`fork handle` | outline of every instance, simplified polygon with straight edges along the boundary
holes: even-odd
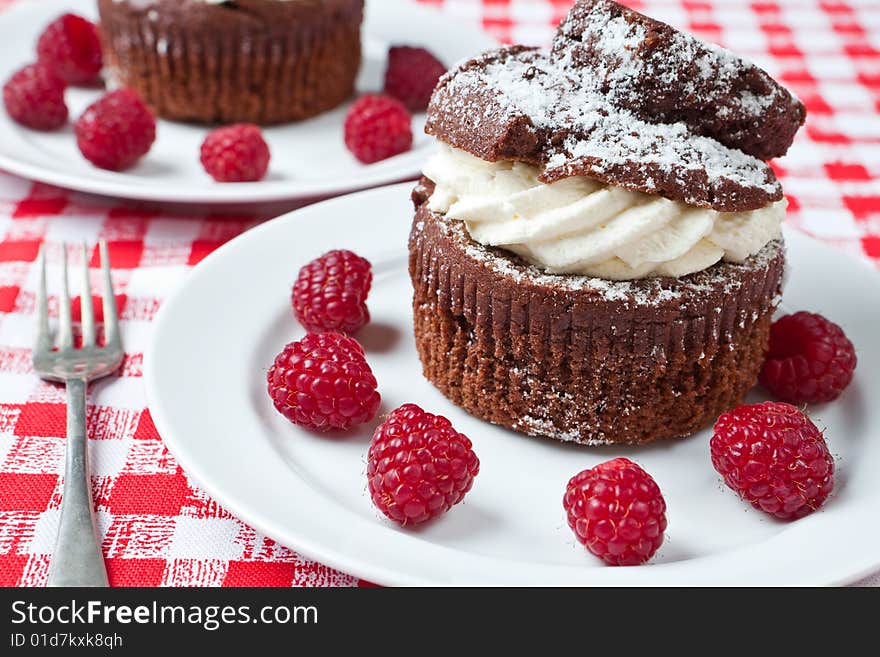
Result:
[[[105,587],[109,585],[100,545],[97,539],[88,461],[88,441],[86,435],[86,381],[82,379],[67,380],[67,430],[66,463],[62,495],[61,515],[55,549],[50,565],[48,586]]]

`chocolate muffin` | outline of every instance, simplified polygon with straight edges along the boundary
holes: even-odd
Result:
[[[413,309],[415,337],[425,376],[449,399],[477,417],[527,434],[592,445],[614,443],[638,444],[688,435],[712,423],[722,413],[737,405],[756,381],[764,359],[773,311],[780,299],[780,284],[785,261],[782,242],[775,239],[741,264],[720,262],[695,274],[681,277],[655,277],[630,281],[614,281],[593,277],[548,274],[505,249],[485,247],[471,239],[463,223],[429,210],[428,201],[434,186],[426,178],[415,192],[416,215],[410,239],[410,272],[414,287]]]
[[[550,52],[516,46],[492,51],[463,64],[442,78],[430,102],[426,131],[440,143],[413,195],[416,211],[409,243],[415,337],[425,376],[452,401],[476,416],[523,433],[586,444],[640,444],[688,435],[711,424],[721,414],[739,403],[756,381],[765,356],[772,314],[779,302],[785,259],[781,228],[787,203],[771,168],[757,156],[785,153],[804,117],[803,106],[766,74],[721,48],[709,46],[607,0],[580,0],[562,23]],[[680,89],[653,104],[638,101],[630,90],[665,85]],[[772,145],[763,139],[768,128],[774,133]]]
[[[100,27],[112,83],[137,90],[161,117],[176,120],[219,124],[245,122],[266,125],[302,120],[332,109],[352,95],[361,60],[360,28],[363,17],[364,0],[99,0]]]

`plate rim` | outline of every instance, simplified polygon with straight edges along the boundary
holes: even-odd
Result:
[[[352,172],[341,185],[332,178],[322,181],[271,180],[252,183],[214,184],[207,180],[204,187],[180,186],[166,192],[167,186],[161,182],[142,187],[134,181],[107,179],[100,176],[85,176],[61,170],[47,170],[35,162],[22,160],[6,152],[0,146],[0,169],[14,175],[38,182],[53,185],[71,191],[133,201],[164,202],[186,205],[209,204],[216,206],[258,204],[319,199],[418,178],[420,165],[410,164],[396,168]],[[371,10],[386,13],[404,11],[414,16],[413,21],[442,21],[452,24],[451,19],[437,9],[409,0],[368,1],[365,27]],[[24,14],[19,20],[35,18],[28,13],[37,12],[50,17],[62,10],[58,6],[39,0],[18,0],[14,4],[0,11],[0,23],[20,13]],[[499,42],[486,32],[468,23],[456,24],[456,29],[468,34],[468,39],[483,40],[485,49],[497,46]],[[0,134],[19,129],[0,107]],[[83,0],[67,0],[81,4],[94,4]]]
[[[162,440],[192,480],[233,515],[246,524],[304,556],[348,574],[374,583],[395,586],[437,586],[460,585],[465,582],[398,572],[386,565],[368,563],[346,554],[345,550],[320,546],[300,533],[296,541],[290,538],[298,532],[265,522],[261,513],[252,509],[216,484],[201,465],[190,461],[184,442],[178,441],[171,421],[167,416],[157,393],[159,389],[153,362],[163,335],[164,325],[195,274],[201,276],[229,253],[251,242],[259,242],[262,234],[276,229],[281,224],[302,221],[302,214],[332,212],[335,206],[358,204],[364,197],[385,197],[389,200],[408,195],[410,182],[380,187],[338,197],[284,214],[249,230],[220,247],[195,267],[186,280],[165,299],[153,324],[153,330],[145,352],[143,373],[149,411]],[[692,560],[626,568],[586,568],[576,570],[585,575],[572,585],[627,586],[678,586],[666,577],[657,582],[649,573],[661,569],[669,572],[680,571],[685,575],[694,561],[725,563],[740,553],[756,549],[753,543],[732,550]],[[880,551],[874,556],[866,554],[848,562],[829,563],[821,575],[811,575],[794,580],[790,577],[781,577],[776,581],[755,581],[752,585],[781,586],[797,585],[826,586],[848,584],[873,573],[880,567]],[[786,225],[786,240],[804,240],[838,258],[845,257],[839,251]],[[469,584],[477,586],[535,586],[548,585],[533,581],[497,581],[490,577]],[[740,584],[683,577],[681,585],[702,586],[749,585],[748,577],[742,576]],[[524,561],[467,553],[473,560],[496,563],[529,564]],[[538,564],[540,572],[573,571],[575,566]],[[868,275],[874,275],[876,284],[880,287],[880,275],[860,259],[854,259]],[[433,552],[463,552],[455,548],[428,543]],[[351,517],[368,522],[335,500],[329,500]],[[645,576],[622,576],[627,571],[647,571]],[[857,502],[854,506],[873,506],[870,499]],[[784,531],[757,545],[761,546],[782,536]],[[397,537],[408,541],[412,536],[398,533]],[[608,571],[621,573],[618,582]],[[588,576],[607,573],[596,578]]]

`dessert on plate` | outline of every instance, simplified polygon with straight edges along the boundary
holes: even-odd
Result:
[[[413,194],[416,210],[410,240],[415,337],[425,376],[445,395],[475,416],[528,434],[587,444],[640,443],[690,435],[738,404],[757,379],[767,349],[770,320],[779,301],[785,260],[781,229],[787,201],[766,159],[784,155],[806,115],[802,104],[764,72],[736,56],[608,0],[580,0],[562,22],[549,52],[518,46],[502,48],[462,64],[440,80],[429,106],[426,130],[440,142]]]
[[[333,108],[352,95],[361,60],[360,28],[363,18],[364,0],[99,0],[100,24],[106,59],[113,83],[137,90],[162,118],[205,123],[253,123],[265,125],[303,120]]]

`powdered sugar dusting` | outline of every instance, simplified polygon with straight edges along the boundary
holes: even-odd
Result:
[[[634,288],[627,282],[615,282],[600,278],[572,275],[560,275],[548,274],[533,265],[514,263],[510,260],[499,256],[477,244],[471,244],[466,247],[466,252],[469,256],[502,275],[510,277],[519,284],[526,282],[570,290],[594,290],[607,300],[628,301],[634,297]],[[666,299],[676,298],[676,294],[670,291],[664,290],[669,293]],[[641,302],[648,303],[646,296]],[[659,303],[659,298],[653,303]]]
[[[487,105],[483,112],[504,114],[493,119],[512,120],[525,116],[537,130],[569,132],[563,143],[553,147],[546,162],[545,177],[552,179],[575,174],[578,163],[585,158],[600,160],[597,171],[602,167],[651,166],[671,177],[683,170],[704,173],[711,184],[727,181],[741,187],[756,189],[771,196],[781,196],[781,188],[763,162],[738,150],[730,149],[713,139],[692,134],[684,123],[651,123],[640,119],[630,111],[612,106],[598,87],[597,80],[538,51],[503,51],[484,66],[464,68],[448,79],[450,98],[468,98],[470,89],[487,88],[495,90],[496,106]],[[652,191],[652,178],[646,177],[647,191]]]
[[[640,101],[643,92],[639,82],[649,76],[658,79],[661,83],[672,84],[680,81],[679,73],[682,62],[693,62],[697,76],[685,81],[683,90],[685,94],[708,93],[706,100],[712,103],[723,103],[726,112],[734,111],[746,115],[758,115],[783,98],[782,89],[768,85],[767,93],[760,96],[745,91],[738,97],[731,98],[725,93],[750,64],[735,54],[719,46],[697,40],[691,36],[678,32],[672,32],[669,42],[657,56],[627,56],[627,53],[639,47],[647,36],[644,25],[610,13],[608,3],[595,3],[586,19],[571,13],[561,24],[554,45],[554,54],[563,66],[573,67],[572,57],[581,41],[589,41],[591,48],[603,56],[590,61],[597,78],[603,80],[608,100],[618,105],[629,106]],[[712,81],[711,87],[701,83]]]
[[[528,435],[551,438],[565,442],[575,442],[588,446],[600,446],[613,444],[613,440],[602,438],[588,437],[591,433],[591,429],[579,430],[563,430],[552,421],[526,415],[519,419],[514,429]]]

